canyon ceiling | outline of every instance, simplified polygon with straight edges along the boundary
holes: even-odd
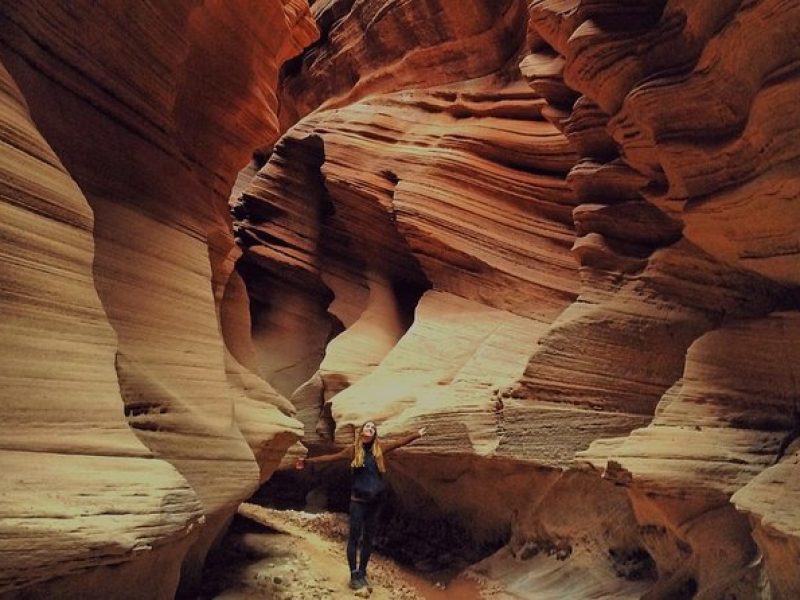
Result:
[[[516,597],[668,598],[800,598],[800,182],[800,3],[790,0],[344,0],[90,0],[0,3],[0,470],[0,598],[190,598],[210,547],[224,533],[236,507],[304,446],[317,453],[352,442],[354,427],[374,418],[387,438],[427,425],[429,435],[397,456],[392,482],[409,506],[461,520],[477,540],[502,538],[506,545],[482,567]]]

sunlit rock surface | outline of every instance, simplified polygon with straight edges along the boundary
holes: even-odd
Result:
[[[313,40],[317,33],[304,1],[266,2],[41,3],[5,3],[0,9],[0,59],[2,63],[2,198],[2,396],[3,432],[0,436],[4,502],[0,516],[0,594],[14,590],[37,597],[173,597],[181,577],[181,593],[188,593],[209,547],[238,503],[269,475],[301,430],[286,399],[268,385],[247,355],[249,303],[233,267],[237,256],[227,213],[227,194],[251,150],[275,138],[278,128],[276,87],[278,66]]]
[[[115,4],[27,2],[0,6],[2,89],[2,280],[4,425],[0,460],[12,481],[2,519],[2,591],[28,588],[46,597],[68,596],[92,578],[101,597],[109,597],[107,564],[124,580],[147,579],[152,597],[188,593],[206,552],[238,501],[305,449],[319,454],[351,442],[355,426],[374,418],[387,438],[427,425],[428,435],[392,457],[391,478],[407,513],[459,520],[478,545],[501,549],[475,567],[516,597],[793,598],[800,595],[797,490],[799,423],[796,378],[798,251],[798,5],[782,0],[736,2],[553,0],[331,0],[243,2]],[[16,556],[33,547],[26,571]]]
[[[647,597],[794,597],[799,580],[784,567],[797,557],[796,516],[791,510],[798,395],[783,361],[768,360],[793,343],[798,257],[796,210],[796,59],[797,7],[778,1],[742,3],[560,1],[423,3],[330,0],[312,5],[323,37],[283,70],[280,142],[261,151],[265,163],[232,200],[242,257],[239,266],[253,297],[264,297],[263,321],[295,327],[309,342],[278,345],[286,362],[307,379],[292,397],[313,452],[351,442],[354,427],[373,417],[389,437],[426,424],[432,433],[402,452],[394,478],[411,510],[455,512],[481,535],[511,535],[508,547],[481,567],[521,598],[582,596]],[[527,543],[553,555],[518,564],[518,550]],[[612,482],[609,506],[583,523],[585,505],[596,505]],[[513,490],[514,502],[495,500],[486,487]],[[552,488],[534,498],[519,492],[528,486]],[[582,499],[581,508],[567,509],[569,497]],[[288,308],[269,298],[292,297]]]
[[[796,555],[796,539],[787,527],[783,499],[793,494],[775,473],[792,470],[791,442],[797,437],[797,391],[790,365],[797,338],[795,279],[798,255],[792,241],[795,229],[792,164],[800,147],[791,133],[798,109],[780,108],[790,101],[796,46],[784,42],[800,25],[797,7],[778,2],[708,3],[664,2],[633,6],[586,2],[531,2],[531,21],[546,43],[543,54],[562,57],[564,83],[583,95],[570,107],[552,99],[549,112],[582,157],[567,177],[585,204],[573,213],[580,237],[575,248],[581,263],[592,272],[633,271],[643,293],[612,328],[635,334],[623,344],[629,354],[606,350],[602,355],[625,357],[602,372],[636,393],[624,406],[645,400],[657,410],[651,424],[624,437],[598,440],[579,456],[602,470],[603,476],[628,487],[644,545],[657,566],[658,580],[648,593],[653,597],[687,596],[792,597],[797,591],[797,577],[785,575],[784,565]],[[543,382],[535,355],[516,393],[535,395],[552,388],[552,376]],[[599,306],[621,306],[624,295],[609,295]],[[676,243],[669,218],[680,225],[684,239]],[[749,50],[761,35],[764,55]],[[646,205],[662,210],[642,221]],[[565,397],[568,402],[585,395],[585,388]],[[636,322],[643,318],[650,324],[645,330]],[[572,335],[568,343],[591,337]],[[616,393],[601,402],[625,398]],[[672,264],[665,279],[664,261]]]
[[[6,592],[35,584],[42,597],[80,589],[79,575],[89,566],[122,565],[119,582],[149,572],[143,591],[158,597],[176,588],[182,553],[196,537],[189,532],[203,520],[202,506],[186,479],[168,462],[155,457],[126,424],[114,364],[117,339],[106,318],[93,283],[92,213],[81,191],[31,121],[23,97],[6,70],[0,66],[0,118],[4,133],[0,142],[0,225],[3,240],[0,297],[3,306],[2,365],[0,373],[3,389],[0,459],[3,473],[3,501],[0,516],[0,590]],[[98,593],[114,593],[111,578],[97,584]],[[62,584],[50,587],[47,583],[59,577]]]
[[[516,66],[525,43],[527,10],[517,2],[442,4],[441,10],[431,11],[427,39],[397,39],[405,45],[382,54],[369,47],[380,34],[425,17],[409,4],[391,2],[379,11],[369,3],[316,3],[313,8],[323,31],[323,42],[286,67],[281,104],[307,114],[285,134],[233,207],[237,238],[245,252],[239,266],[254,299],[269,294],[254,314],[260,322],[297,323],[292,331],[309,340],[295,350],[296,341],[277,345],[284,360],[300,368],[316,352],[320,372],[298,391],[296,402],[305,407],[316,402],[303,418],[309,435],[350,436],[353,425],[364,418],[364,403],[384,419],[396,419],[398,432],[428,418],[441,425],[458,413],[458,403],[474,405],[475,426],[486,429],[472,440],[460,433],[459,451],[487,453],[501,441],[495,429],[498,390],[517,380],[540,334],[575,299],[579,284],[577,265],[569,251],[574,239],[571,212],[576,200],[564,177],[578,158],[561,132],[540,114],[545,103],[525,82]],[[430,440],[441,451],[456,452],[446,436]],[[367,31],[351,50],[347,36],[366,27]],[[270,301],[280,293],[295,300],[290,304]],[[356,86],[342,78],[345,72],[357,73]],[[280,386],[283,375],[277,372],[271,382]],[[304,303],[314,309],[294,310]],[[338,334],[328,345],[326,336]]]

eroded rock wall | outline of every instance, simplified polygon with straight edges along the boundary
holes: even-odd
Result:
[[[590,0],[414,3],[329,0],[312,5],[322,33],[320,42],[286,66],[281,87],[281,141],[262,150],[266,162],[233,204],[238,239],[245,252],[239,266],[252,295],[267,297],[256,317],[305,332],[310,342],[288,350],[309,378],[293,397],[314,450],[349,443],[359,422],[376,417],[387,436],[428,424],[431,434],[398,457],[395,481],[412,510],[456,514],[480,536],[508,535],[507,553],[482,566],[521,597],[537,597],[547,585],[554,596],[603,594],[618,597],[794,597],[798,583],[784,568],[798,552],[791,475],[796,467],[797,394],[790,371],[796,306],[796,104],[797,7],[788,2],[597,2]],[[278,290],[314,308],[310,311],[289,310],[268,298]]]
[[[3,430],[0,439],[3,474],[2,549],[0,556],[0,591],[37,587],[43,596],[76,589],[78,576],[89,565],[135,564],[134,570],[151,574],[143,591],[158,597],[176,588],[182,555],[196,536],[190,532],[203,521],[203,508],[187,480],[168,462],[157,458],[136,436],[125,421],[114,365],[116,338],[105,316],[93,279],[92,214],[86,199],[30,119],[23,96],[5,69],[1,67],[3,140],[0,148],[3,246],[2,250],[3,354]],[[48,582],[58,578],[65,584],[51,589]],[[167,568],[154,570],[161,559]],[[112,590],[99,585],[98,592]]]
[[[653,423],[623,439],[596,441],[584,456],[604,470],[604,476],[627,486],[646,545],[658,568],[659,581],[649,592],[652,597],[676,595],[792,597],[797,581],[777,574],[791,552],[785,515],[783,528],[768,526],[770,537],[761,532],[771,501],[759,483],[748,493],[750,481],[773,482],[772,498],[792,497],[791,486],[774,485],[771,470],[793,468],[791,442],[797,435],[797,391],[792,373],[793,323],[796,305],[795,281],[787,274],[798,262],[785,231],[794,228],[791,165],[800,149],[793,136],[784,137],[774,130],[775,112],[790,99],[796,48],[784,42],[800,25],[796,7],[783,3],[654,3],[629,10],[590,2],[561,3],[536,2],[531,5],[533,22],[550,46],[563,57],[565,83],[583,94],[569,114],[560,115],[566,136],[575,140],[582,156],[569,178],[580,181],[587,197],[599,195],[595,178],[612,169],[640,178],[638,196],[682,224],[683,240],[650,254],[644,274],[680,248],[684,255],[674,281],[655,290],[660,298],[677,292],[680,309],[701,310],[701,319],[692,318],[690,336],[658,337],[657,352],[686,357],[663,372],[666,392],[658,401]],[[599,220],[586,220],[585,235],[611,248],[625,237],[616,221],[612,226]],[[758,29],[765,55],[749,54]],[[790,132],[798,111],[794,107],[783,121]],[[576,223],[597,209],[576,210]],[[583,263],[592,267],[592,255],[580,256]],[[535,376],[523,381],[537,391]],[[730,497],[750,499],[746,508]],[[659,358],[646,362],[659,368]]]
[[[370,411],[385,421],[386,433],[408,427],[414,413],[449,431],[455,426],[447,407],[475,405],[475,418],[485,422],[486,432],[472,435],[462,430],[435,442],[442,451],[464,448],[490,452],[495,445],[495,392],[515,380],[537,338],[575,297],[579,285],[577,267],[569,252],[574,237],[570,215],[575,199],[564,177],[577,158],[562,134],[539,113],[545,104],[527,85],[516,66],[526,43],[527,8],[516,2],[442,3],[438,10],[388,2],[381,11],[369,2],[317,4],[313,7],[323,31],[323,41],[286,69],[281,105],[310,113],[285,134],[263,167],[233,207],[238,238],[246,249],[241,269],[260,269],[264,278],[247,278],[252,289],[272,280],[302,280],[321,308],[335,317],[328,331],[346,330],[327,346],[316,380],[304,386],[299,402],[315,404],[320,423],[307,423],[307,433],[335,429],[335,437],[344,441],[363,416],[363,402],[369,397]],[[390,32],[424,20],[419,10],[432,12],[417,37],[391,39],[403,45],[384,53],[374,46]],[[436,357],[442,365],[424,364]],[[352,31],[361,32],[351,46]],[[287,310],[276,303],[279,315]]]
[[[278,127],[276,87],[278,66],[313,40],[317,33],[305,2],[276,0],[268,2],[6,3],[0,8],[0,59],[2,63],[2,266],[2,433],[3,491],[0,593],[53,597],[173,597],[179,582],[188,591],[211,544],[234,509],[270,473],[301,430],[291,405],[263,380],[249,352],[249,302],[233,266],[237,257],[225,201],[236,175],[253,149],[276,138]]]
[[[3,427],[0,460],[10,483],[1,519],[0,592],[66,597],[90,587],[103,597],[143,591],[122,582],[147,580],[151,597],[171,597],[181,577],[186,591],[234,505],[267,478],[299,434],[315,452],[351,442],[354,428],[370,417],[387,437],[426,425],[430,435],[395,457],[392,476],[408,510],[457,518],[479,539],[507,539],[506,548],[480,566],[519,597],[611,595],[615,597],[794,597],[800,594],[797,495],[798,394],[793,366],[797,347],[797,61],[800,8],[784,0],[734,2],[549,0],[431,1],[319,0],[312,5],[321,39],[286,66],[277,92],[278,66],[313,41],[317,33],[304,1],[237,2],[68,3],[27,2],[0,6],[2,281]],[[258,162],[240,173],[232,198],[234,242],[225,202],[240,167],[255,147]]]

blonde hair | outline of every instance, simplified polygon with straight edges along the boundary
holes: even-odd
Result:
[[[360,428],[354,442],[354,457],[351,463],[351,468],[360,468],[364,466],[365,456],[365,452],[364,445],[362,441],[362,434],[364,427],[367,423],[375,423],[371,421],[367,421]],[[377,426],[372,444],[372,453],[378,469],[380,473],[385,473],[386,471],[382,449],[377,437]]]

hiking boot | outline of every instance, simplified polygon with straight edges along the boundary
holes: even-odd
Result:
[[[371,583],[369,580],[366,574],[365,573],[360,576],[360,581],[362,582],[362,586],[364,586],[370,589],[371,591],[372,587]]]
[[[349,587],[354,590],[358,590],[366,585],[363,581],[361,576],[358,571],[351,572],[351,576],[350,580]]]

